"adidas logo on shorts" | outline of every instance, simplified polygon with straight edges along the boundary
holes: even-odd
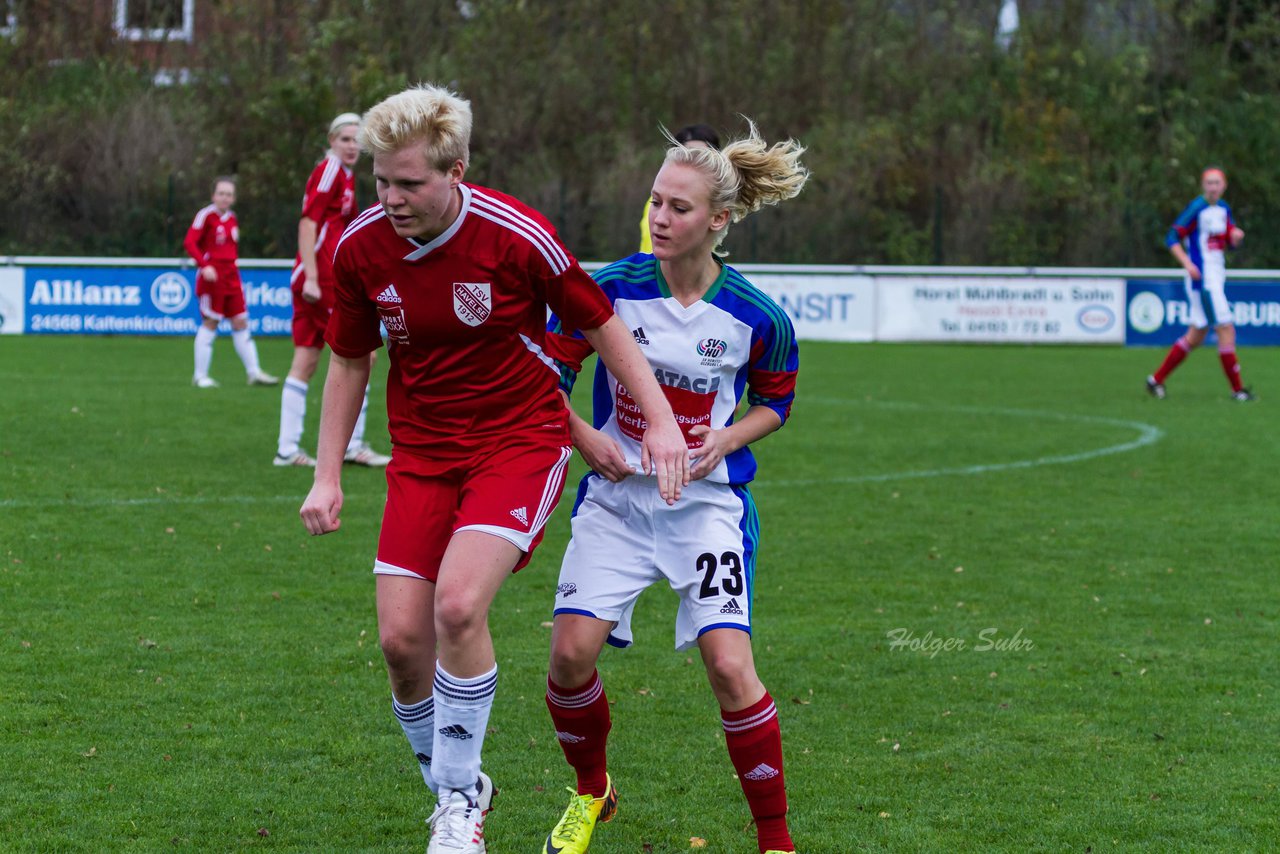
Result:
[[[453,738],[461,740],[473,739],[473,735],[460,725],[455,725],[446,726],[439,729],[440,734],[448,738]]]
[[[517,519],[521,524],[526,526],[528,525],[527,512],[526,507],[520,507],[510,511],[510,515]]]
[[[778,776],[779,772],[775,769],[765,763],[759,763],[755,768],[743,775],[746,779],[754,781],[763,781]]]
[[[418,751],[415,755],[421,765],[426,766],[431,766],[431,757],[426,754]]]
[[[375,299],[379,302],[399,304],[403,301],[398,295],[393,284],[389,284]]]
[[[744,613],[737,601],[736,598],[731,598],[728,602],[724,604],[720,610],[721,614],[743,615]]]
[[[585,741],[585,737],[578,736],[568,732],[556,731],[556,736],[562,743],[576,744]]]

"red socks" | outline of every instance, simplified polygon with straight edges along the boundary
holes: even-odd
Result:
[[[1186,357],[1191,349],[1184,337],[1180,337],[1170,349],[1159,369],[1153,375],[1153,379],[1158,383],[1163,384],[1166,378]]]
[[[757,827],[758,846],[761,852],[768,850],[791,851],[795,849],[786,822],[787,802],[783,772],[781,733],[773,698],[767,692],[761,700],[744,710],[732,712],[721,709],[727,747]],[[565,757],[578,775],[577,793],[600,797],[606,793],[606,744],[611,725],[610,708],[598,673],[593,672],[589,682],[578,688],[565,688],[548,679],[547,704]]]
[[[794,847],[786,822],[787,802],[783,772],[783,760],[780,729],[775,705],[767,691],[763,698],[748,708],[734,712],[721,710],[728,751],[757,826],[758,844],[761,852],[769,850],[792,851]]]
[[[548,678],[547,705],[559,740],[567,761],[575,770],[578,779],[577,792],[601,798],[607,791],[606,760],[606,744],[611,725],[610,707],[597,672],[593,672],[589,681],[581,687],[570,689],[558,685]]]
[[[1234,349],[1228,351],[1223,349],[1219,351],[1220,360],[1224,371],[1231,385],[1233,392],[1238,392],[1242,390],[1242,382],[1240,372],[1240,367]]]

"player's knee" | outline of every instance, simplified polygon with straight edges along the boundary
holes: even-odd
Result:
[[[751,657],[736,650],[718,650],[705,659],[708,677],[716,694],[721,697],[739,698],[749,693],[758,680]]]
[[[438,636],[456,639],[464,638],[485,626],[486,614],[478,598],[465,589],[446,591],[438,589],[435,604],[435,624]]]
[[[584,685],[590,678],[596,666],[596,658],[589,644],[580,642],[572,638],[557,638],[551,649],[550,662],[550,673],[552,680],[565,689],[573,689]]]
[[[415,633],[402,630],[397,627],[380,628],[379,641],[386,664],[393,673],[406,673],[416,671],[422,664],[424,658],[430,658],[430,649],[424,638]]]

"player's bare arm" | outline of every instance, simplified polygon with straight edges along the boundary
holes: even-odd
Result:
[[[1201,279],[1201,272],[1197,266],[1192,262],[1185,249],[1180,243],[1174,243],[1170,248],[1170,252],[1191,278],[1197,281]]]
[[[317,223],[308,217],[304,217],[299,221],[298,234],[298,241],[299,253],[303,263],[304,273],[304,282],[302,290],[302,298],[308,302],[313,303],[319,301],[321,297],[315,248],[317,240],[318,228]]]
[[[322,535],[339,529],[341,522],[339,517],[342,506],[341,473],[345,451],[360,411],[371,368],[371,356],[348,358],[332,353],[324,391],[314,483],[300,511],[305,526],[311,535]]]
[[[1229,233],[1229,237],[1231,245],[1234,248],[1238,247],[1242,242],[1245,236],[1245,231],[1237,226],[1233,226]]]
[[[624,452],[615,440],[594,427],[574,411],[570,405],[568,396],[561,390],[569,415],[569,428],[572,442],[590,468],[611,482],[616,483],[635,473],[626,462]]]
[[[657,476],[660,494],[670,505],[679,499],[681,488],[689,483],[689,463],[686,443],[670,406],[633,338],[623,322],[615,315],[599,328],[583,330],[583,334],[609,370],[634,397],[649,425],[642,442],[641,457],[644,474]]]
[[[704,478],[713,471],[726,456],[765,437],[781,428],[783,421],[774,410],[766,406],[752,406],[739,421],[720,429],[713,429],[706,425],[697,425],[690,430],[690,435],[703,441],[703,446],[689,451],[692,464],[690,472],[693,480]]]

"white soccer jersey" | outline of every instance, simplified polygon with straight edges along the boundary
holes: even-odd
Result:
[[[771,407],[785,423],[793,398],[799,358],[793,327],[787,314],[727,264],[704,298],[688,308],[672,297],[654,256],[640,253],[599,270],[594,276],[638,343],[672,407],[692,451],[701,446],[701,440],[688,435],[696,424],[718,429],[731,424],[741,401]],[[647,425],[632,395],[602,365],[597,368],[594,395],[594,425],[618,442],[632,468],[640,471],[641,439]],[[591,346],[580,336],[562,328],[558,318],[552,317],[547,352],[561,364],[562,384],[569,391]],[[706,478],[713,482],[743,484],[752,481],[757,464],[746,446],[725,458]]]

